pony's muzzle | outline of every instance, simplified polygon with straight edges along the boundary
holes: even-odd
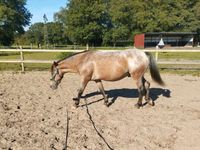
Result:
[[[57,86],[50,85],[50,88],[54,90],[58,89],[57,88]]]
[[[57,82],[53,81],[51,81],[50,88],[54,90],[55,90],[59,87],[58,86]]]

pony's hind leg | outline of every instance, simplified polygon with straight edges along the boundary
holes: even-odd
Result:
[[[97,80],[94,82],[96,82],[98,87],[104,98],[104,103],[107,107],[108,105],[108,100],[104,90],[103,84],[102,84],[101,80]]]
[[[144,89],[144,87],[142,82],[142,78],[138,79],[136,82],[136,86],[137,84],[139,96],[137,104],[134,105],[138,108],[139,108],[143,106],[142,103],[143,96],[144,94],[143,95]]]
[[[143,84],[145,88],[144,91],[145,89],[144,95],[145,93],[145,99],[148,104],[152,106],[156,105],[155,104],[154,101],[150,98],[149,94],[150,90],[149,91],[150,85],[150,84],[143,76]]]

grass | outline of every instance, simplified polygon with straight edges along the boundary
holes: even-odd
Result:
[[[24,59],[27,60],[56,60],[60,59],[60,57],[61,53],[48,53],[36,52],[32,53],[28,52],[24,52]],[[27,71],[34,70],[48,70],[50,68],[51,64],[25,64],[25,70],[29,70]],[[17,71],[21,70],[21,64],[17,63],[18,64],[8,63],[0,63],[0,70],[6,70],[13,71],[11,70]],[[0,60],[9,60],[20,59],[20,55],[16,53],[5,53],[7,54],[0,55]]]
[[[194,66],[188,65],[179,65],[173,66],[175,65],[169,65],[159,64],[158,67],[161,73],[177,74],[182,75],[186,75],[186,74],[194,76],[199,76],[200,78],[200,65],[192,65]]]
[[[3,70],[10,71],[20,71],[21,69],[20,65],[18,62],[17,64],[13,63],[12,64],[10,63],[0,63],[0,71],[5,71]]]
[[[27,60],[58,60],[63,58],[71,54],[69,53],[48,53],[36,52],[30,53],[32,52],[24,52],[24,59]],[[188,74],[200,76],[200,71],[199,69],[195,70],[191,69],[194,65],[186,67],[188,66],[184,65],[175,65],[177,66],[171,65],[159,65],[159,68],[161,68],[161,72],[173,73],[180,74]],[[200,53],[177,53],[179,52],[173,53],[166,52],[164,53],[159,53],[158,58],[158,59],[171,60],[169,59],[180,60],[200,60]],[[49,70],[51,64],[25,64],[25,69],[26,71],[37,70]],[[16,52],[0,52],[0,60],[7,60],[20,59],[20,54]],[[7,70],[20,71],[21,69],[21,64],[1,63],[0,64],[0,70]],[[112,48],[106,48],[103,47],[99,48],[96,49],[114,49]],[[200,66],[196,65],[195,68],[200,68]],[[185,70],[181,68],[190,68],[190,69],[185,69]],[[151,53],[153,54],[154,57],[155,55],[155,53]],[[170,68],[174,68],[175,66],[175,70]],[[93,49],[94,50],[97,48]],[[121,49],[123,48],[118,48]],[[171,69],[166,69],[169,68]]]
[[[158,56],[159,59],[172,59],[181,60],[179,59],[183,60],[181,59],[194,60],[200,60],[200,53],[198,52],[194,52],[190,53],[188,52],[182,53],[174,52],[172,53],[166,52],[164,53],[159,53]]]
[[[196,76],[200,77],[200,71],[198,70],[179,70],[167,69],[163,69],[162,71],[161,69],[161,74],[164,73],[172,74],[185,75],[187,74],[188,75]]]
[[[86,48],[86,46],[82,45],[59,45],[55,46],[51,45],[49,47],[45,47],[45,46],[39,48],[37,45],[33,45],[32,47],[29,45],[23,45],[22,48],[25,49],[54,49],[59,50],[66,49],[71,50],[78,49],[85,50]],[[123,50],[127,48],[125,47],[118,47],[120,46],[114,47],[112,46],[108,47],[110,46],[102,47],[104,46],[99,47],[95,47],[92,46],[88,47],[92,50],[99,50],[103,49],[110,50],[116,49],[117,50]],[[10,48],[15,49],[20,47],[18,46],[14,45],[16,46],[6,47],[1,47],[0,45],[0,48]]]
[[[60,53],[48,53],[36,52],[30,53],[32,52],[23,52],[24,57],[25,61],[26,59],[28,60],[32,59],[33,60],[51,60],[58,59],[58,57]],[[4,60],[15,59],[20,59],[20,54],[14,53],[8,52],[10,53],[3,54],[1,55],[0,53],[0,59]]]

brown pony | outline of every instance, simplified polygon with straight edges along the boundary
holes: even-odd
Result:
[[[150,99],[149,95],[149,91],[150,83],[144,78],[144,74],[149,66],[152,79],[160,85],[165,85],[160,75],[155,62],[153,58],[150,54],[146,53],[146,55],[143,51],[139,50],[129,49],[131,50],[115,51],[108,52],[100,51],[86,51],[75,54],[69,57],[59,61],[52,64],[51,71],[52,76],[51,81],[52,81],[51,86],[52,89],[56,89],[63,77],[64,73],[78,73],[81,78],[81,86],[79,90],[78,89],[78,94],[76,98],[72,98],[75,100],[75,106],[78,107],[81,96],[86,86],[89,81],[95,81],[104,98],[104,102],[107,107],[108,105],[108,100],[103,87],[102,80],[109,81],[116,81],[128,76],[132,77],[136,82],[139,94],[139,99],[136,105],[138,108],[142,106],[142,99],[144,95],[146,100],[150,105],[154,105],[154,102]]]

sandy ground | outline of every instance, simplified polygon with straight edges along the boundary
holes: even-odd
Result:
[[[76,95],[80,79],[78,75],[70,74],[65,76],[60,87],[57,91],[52,91],[49,87],[49,72],[29,72],[24,74],[8,72],[0,72],[0,149],[4,150],[59,150],[63,149],[65,142],[67,122],[67,109],[69,118],[68,150],[103,150],[109,149],[106,143],[113,149],[122,150],[200,150],[200,99],[199,95],[200,85],[200,78],[198,77],[161,74],[167,85],[165,88],[156,85],[147,74],[147,78],[151,81],[151,98],[156,102],[154,107],[147,105],[139,109],[135,108],[134,105],[137,101],[138,95],[135,84],[130,77],[116,82],[103,82],[110,101],[115,102],[108,108],[103,105],[102,95],[98,92],[97,87],[94,82],[89,83],[83,95],[87,98],[89,115],[87,112],[84,99],[81,100],[80,107],[76,109],[73,106],[72,97]],[[97,134],[94,125],[102,137]]]

